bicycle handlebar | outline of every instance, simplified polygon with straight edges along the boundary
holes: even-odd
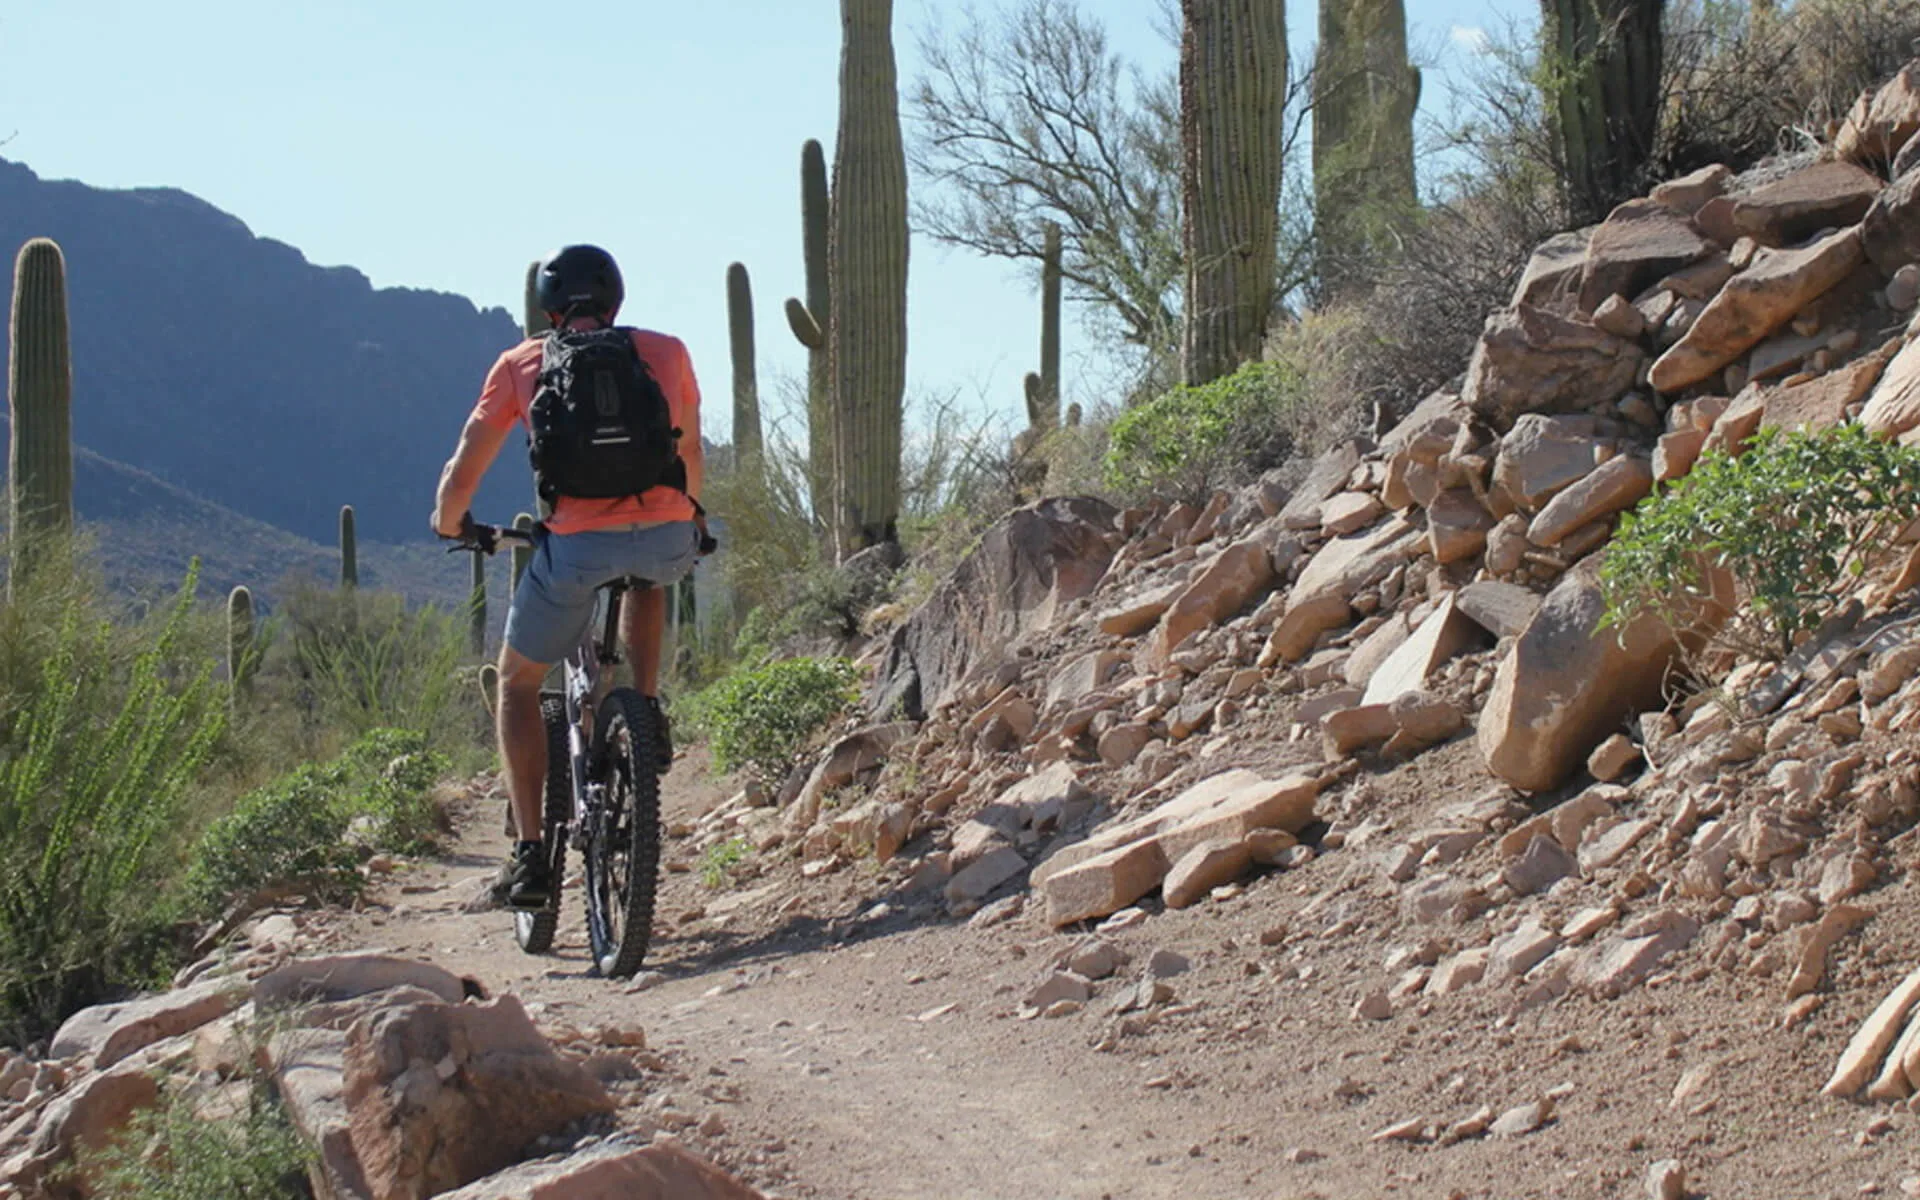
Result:
[[[475,521],[469,512],[463,516],[461,533],[449,548],[448,553],[464,551],[491,555],[497,552],[503,542],[516,541],[531,545],[536,539],[531,531],[516,528],[482,524]],[[718,546],[717,540],[701,528],[698,556],[702,557],[713,554]]]

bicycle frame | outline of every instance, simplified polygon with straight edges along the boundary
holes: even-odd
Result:
[[[586,821],[590,806],[589,788],[598,785],[591,777],[589,757],[597,703],[604,696],[611,669],[619,663],[619,620],[623,598],[634,582],[623,579],[607,583],[601,590],[607,598],[601,636],[595,641],[592,623],[573,652],[563,660],[562,667],[571,769],[573,808],[571,824],[577,829]]]

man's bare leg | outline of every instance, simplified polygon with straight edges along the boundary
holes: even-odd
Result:
[[[626,591],[621,612],[621,634],[634,674],[636,690],[644,696],[658,697],[667,611],[665,590],[658,586]]]
[[[543,841],[543,804],[547,766],[547,737],[540,709],[540,690],[549,666],[532,662],[509,647],[502,650],[498,668],[500,673],[497,735],[519,836],[522,841]]]

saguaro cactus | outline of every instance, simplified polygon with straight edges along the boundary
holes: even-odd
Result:
[[[832,321],[829,339],[834,409],[835,525],[837,555],[842,559],[867,546],[895,540],[899,500],[907,332],[906,315],[909,241],[905,157],[898,111],[897,74],[891,36],[892,0],[842,0],[843,43],[840,76],[840,103],[830,223]]]
[[[533,549],[530,544],[516,540],[511,545],[509,551],[510,573],[510,590],[517,590],[520,580],[531,560]],[[523,532],[531,532],[535,523],[531,515],[523,512],[516,515],[514,522],[514,528]]]
[[[487,632],[486,555],[475,553],[470,555],[469,640],[472,653],[477,656],[483,656],[486,650]]]
[[[1042,303],[1041,370],[1026,377],[1025,384],[1030,428],[1043,431],[1059,427],[1061,389],[1060,378],[1062,286],[1063,281],[1061,231],[1056,223],[1048,222],[1045,229],[1042,266]]]
[[[537,336],[552,328],[551,322],[536,299],[536,287],[540,266],[540,260],[529,263],[525,276],[523,332],[528,339]]]
[[[1322,0],[1320,7],[1320,50],[1314,77],[1313,162],[1317,272],[1326,298],[1341,296],[1374,258],[1391,251],[1391,242],[1417,208],[1413,127],[1420,89],[1420,72],[1409,63],[1404,0]]]
[[[1205,384],[1258,357],[1273,301],[1287,65],[1284,0],[1181,0],[1183,27],[1180,69],[1186,267],[1182,376],[1187,385]]]
[[[750,277],[746,266],[737,262],[730,265],[727,272],[728,319],[732,369],[734,446],[737,461],[743,464],[759,459],[762,452],[762,435],[757,390],[754,320]]]
[[[829,267],[830,219],[830,195],[823,147],[816,139],[803,144],[801,160],[801,188],[806,300],[788,299],[785,310],[796,339],[809,350],[808,381],[809,475],[815,519],[824,523],[832,509],[833,483],[833,456],[832,385],[828,344],[832,321],[832,293]]]
[[[1600,220],[1618,202],[1636,193],[1654,147],[1662,90],[1664,0],[1541,0],[1544,42],[1548,58],[1544,75],[1549,114],[1563,169],[1570,214],[1577,224]]]
[[[255,634],[253,601],[249,589],[243,585],[233,588],[228,601],[228,655],[229,677],[233,693],[236,698],[249,693],[255,668],[254,643]]]
[[[16,260],[11,315],[8,401],[11,421],[9,468],[10,517],[13,534],[12,570],[21,570],[36,538],[67,533],[72,525],[71,364],[63,253],[55,242],[38,237],[23,245]]]
[[[343,505],[340,511],[339,518],[340,578],[342,589],[353,589],[357,587],[357,543],[355,531],[355,514],[351,505]]]

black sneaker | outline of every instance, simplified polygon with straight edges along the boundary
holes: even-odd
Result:
[[[673,758],[670,722],[667,714],[658,697],[642,696],[642,708],[652,722],[651,735],[657,748],[656,771],[663,775],[670,769]]]
[[[496,878],[493,891],[496,901],[508,908],[534,910],[545,908],[551,897],[551,882],[543,843],[519,843]]]

